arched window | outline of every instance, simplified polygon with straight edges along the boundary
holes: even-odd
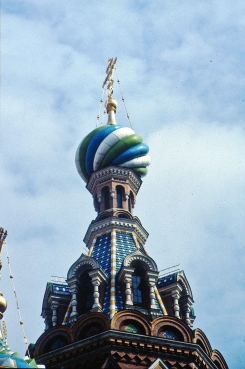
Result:
[[[169,326],[164,326],[160,328],[157,334],[158,337],[160,337],[168,339],[182,341],[184,340],[182,335],[175,327]]]
[[[94,290],[91,278],[86,271],[81,276],[79,282],[80,282],[80,286],[78,306],[78,312],[79,314],[83,314],[89,311],[92,307],[94,302],[94,298],[93,296]]]
[[[110,209],[110,198],[109,187],[104,187],[102,190],[102,198],[104,202],[104,210]]]
[[[142,268],[138,267],[136,267],[133,274],[132,279],[132,285],[133,301],[134,305],[143,307],[147,308],[148,307],[147,300],[147,292],[149,292],[147,286],[145,282],[145,272]]]
[[[123,190],[124,190],[122,186],[116,186],[117,203],[117,208],[121,208],[123,207],[122,203],[123,199]]]
[[[100,333],[103,331],[103,328],[100,323],[94,322],[85,326],[80,333],[78,339],[84,339]]]
[[[138,322],[134,320],[130,319],[125,319],[120,325],[119,329],[126,332],[133,333],[142,334],[146,334],[146,332],[143,326]]]
[[[44,349],[44,353],[52,351],[60,348],[67,345],[68,344],[67,339],[65,336],[59,335],[53,338],[49,341],[46,344]]]

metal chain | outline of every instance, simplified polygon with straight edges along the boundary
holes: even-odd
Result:
[[[130,125],[133,130],[133,126],[130,119],[127,109],[124,97],[123,96],[122,90],[121,88],[120,81],[118,77],[117,68],[115,68],[116,73],[117,77],[117,81],[119,86],[122,99],[126,113],[126,115],[130,124]]]
[[[97,116],[96,127],[97,128],[99,124],[99,122],[101,110],[102,105],[104,96],[105,89],[103,88],[102,96],[100,102],[99,111]],[[103,119],[104,121],[104,116]],[[102,126],[102,123],[101,124]]]
[[[19,322],[22,328],[23,338],[24,338],[24,342],[26,346],[28,354],[29,355],[28,345],[28,341],[26,337],[24,327],[24,323],[23,323],[20,311],[17,295],[14,283],[14,278],[11,269],[10,260],[8,252],[7,244],[5,244],[6,246],[6,252],[8,263],[10,275],[10,278],[12,282],[12,285],[15,297],[16,304],[19,317]]]

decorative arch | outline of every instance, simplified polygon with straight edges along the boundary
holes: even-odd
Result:
[[[152,323],[151,334],[152,336],[163,337],[162,333],[165,329],[173,332],[173,336],[176,335],[176,338],[172,338],[174,339],[186,342],[192,342],[193,337],[192,336],[192,332],[190,328],[178,318],[167,316],[161,316],[163,317],[156,318]]]
[[[224,358],[221,353],[217,350],[216,349],[212,351],[211,359],[214,363],[219,369],[229,369]]]
[[[132,328],[131,333],[134,333],[146,335],[150,335],[151,329],[151,325],[150,321],[145,314],[142,313],[138,311],[132,310],[124,310],[119,312],[114,315],[111,321],[111,329],[118,330],[122,330],[127,332],[131,332],[126,330],[125,326],[130,326],[130,325],[136,328],[140,332],[134,332]]]
[[[188,296],[192,299],[193,299],[193,295],[188,281],[185,275],[184,271],[182,271],[177,274],[177,281],[183,288],[184,294]]]
[[[131,219],[133,218],[131,213],[129,211],[122,209],[114,211],[113,216],[120,218]]]
[[[74,341],[78,341],[81,340],[110,329],[110,325],[108,317],[104,314],[95,312],[93,312],[89,314],[80,318],[72,328],[73,338],[74,336]]]
[[[204,333],[201,329],[198,328],[194,330],[194,334],[193,343],[195,343],[199,345],[205,352],[211,359],[212,352],[212,348],[209,342],[209,341]]]
[[[110,211],[106,211],[101,213],[97,216],[96,221],[97,222],[98,222],[109,218],[113,216],[113,213]]]
[[[99,264],[97,260],[91,257],[90,257],[83,254],[80,257],[70,268],[67,275],[67,280],[72,279],[70,278],[76,277],[84,271],[87,270],[95,269],[99,268]]]
[[[107,277],[101,269],[99,263],[95,258],[87,256],[82,254],[80,258],[75,262],[69,270],[68,273],[67,283],[69,284],[72,295],[72,300],[71,302],[72,310],[70,314],[69,322],[72,323],[76,322],[80,316],[92,310],[95,311],[99,311],[101,308],[104,292],[105,285],[107,282]]]
[[[52,328],[51,328],[40,336],[35,345],[34,356],[35,357],[59,348],[69,344],[72,343],[72,333],[70,328],[66,326],[56,326]]]
[[[143,254],[141,251],[138,250],[133,253],[130,254],[125,258],[123,263],[123,267],[133,267],[138,264],[142,266],[145,270],[154,271],[158,271],[157,266],[155,262],[152,258],[148,256]]]
[[[118,275],[118,280],[121,286],[123,292],[125,307],[126,309],[130,309],[132,305],[146,314],[152,314],[157,308],[155,301],[155,287],[156,283],[159,273],[155,261],[147,255],[142,253],[140,250],[138,250],[128,255],[125,259]]]

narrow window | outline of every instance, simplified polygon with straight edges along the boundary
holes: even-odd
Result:
[[[80,295],[81,303],[81,313],[84,313],[88,311],[92,308],[94,302],[94,298],[93,296],[94,290],[90,276],[85,272],[86,273],[82,274],[80,281],[81,287]]]
[[[106,210],[110,208],[110,198],[109,189],[110,188],[106,187],[104,189],[103,187],[102,193],[102,197],[104,201],[104,210]]]
[[[121,186],[117,186],[116,188],[117,200],[117,208],[122,208],[123,206],[122,207],[122,202],[123,188]]]
[[[133,301],[135,305],[142,305],[143,300],[142,297],[142,280],[141,275],[138,275],[137,271],[136,271],[133,276]]]
[[[132,212],[132,208],[134,203],[134,197],[132,191],[130,191],[130,194],[128,200],[128,208],[129,212]]]
[[[144,269],[138,266],[137,265],[132,276],[132,290],[133,296],[132,301],[133,299],[133,304],[142,308],[147,309],[149,308],[150,298],[150,292],[148,284],[145,278],[146,276],[145,272],[146,273]]]

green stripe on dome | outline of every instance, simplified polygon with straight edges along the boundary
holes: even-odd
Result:
[[[79,163],[81,171],[84,176],[87,180],[89,179],[89,175],[86,169],[85,160],[86,156],[86,152],[89,144],[91,140],[94,136],[96,133],[105,128],[105,126],[102,126],[95,129],[86,136],[83,140],[79,149]]]
[[[136,168],[132,168],[132,169],[139,177],[143,177],[147,174],[148,170],[146,167],[140,167]]]
[[[141,136],[137,134],[134,134],[127,137],[125,137],[115,144],[107,153],[104,157],[100,165],[100,169],[105,167],[111,164],[111,163],[115,158],[126,150],[140,143],[142,143],[143,140]]]

